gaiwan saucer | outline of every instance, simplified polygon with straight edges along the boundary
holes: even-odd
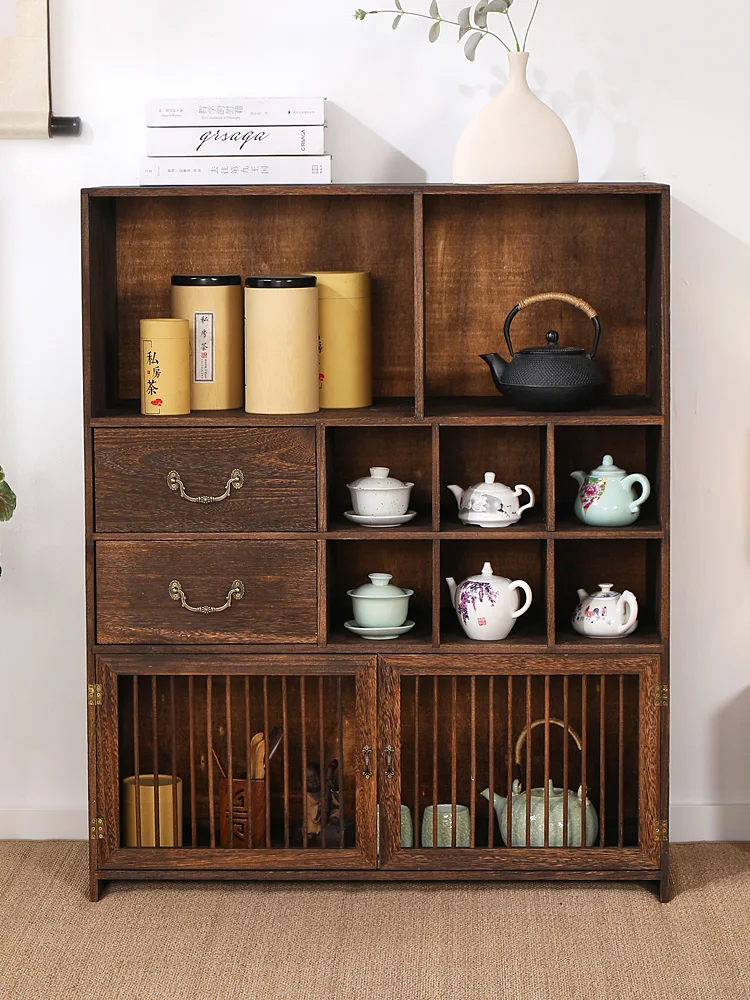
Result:
[[[364,639],[377,640],[395,639],[409,631],[414,627],[414,621],[408,620],[401,627],[364,627],[357,625],[356,621],[351,620],[344,623],[346,628]]]
[[[416,515],[417,511],[407,511],[407,513],[400,515],[358,515],[352,510],[344,511],[344,516],[355,523],[368,526],[379,527],[397,526],[411,521]]]

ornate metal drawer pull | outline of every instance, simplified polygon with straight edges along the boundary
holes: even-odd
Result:
[[[384,748],[386,767],[384,772],[386,777],[390,777],[394,776],[395,772],[393,768],[393,756],[395,752],[394,747],[389,745]]]
[[[195,497],[189,496],[185,491],[184,485],[177,471],[172,469],[168,474],[167,481],[170,490],[175,491],[179,491],[181,498],[186,499],[188,502],[202,504],[211,504],[223,501],[229,498],[232,488],[239,490],[244,484],[244,475],[242,471],[238,469],[233,469],[230,477],[227,481],[224,493],[218,496],[203,495]]]
[[[175,601],[180,601],[183,608],[191,612],[202,614],[212,614],[224,611],[230,608],[233,600],[241,600],[244,595],[245,589],[242,580],[234,580],[228,592],[226,602],[221,606],[201,606],[195,607],[188,604],[182,587],[178,580],[172,580],[169,585],[168,591],[171,599]]]
[[[370,768],[370,761],[372,753],[372,750],[370,746],[366,746],[361,750],[365,760],[365,768],[362,773],[363,777],[367,780],[371,778],[373,773]]]

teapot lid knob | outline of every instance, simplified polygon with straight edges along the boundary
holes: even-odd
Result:
[[[483,576],[489,576],[494,575],[492,567],[490,562],[484,562],[483,566],[481,571]]]
[[[390,469],[386,467],[371,467],[369,470],[371,477],[376,478],[387,478],[389,474]]]
[[[614,465],[613,455],[608,454],[603,456],[602,465],[606,467],[610,467]]]
[[[557,345],[559,338],[558,332],[554,330],[550,330],[546,335],[547,345],[549,347],[554,347]]]
[[[484,479],[485,483],[491,484],[495,482],[496,477],[495,473],[491,472],[486,472],[484,475]]]

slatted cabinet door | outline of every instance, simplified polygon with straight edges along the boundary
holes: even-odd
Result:
[[[99,871],[112,878],[117,870],[343,870],[375,868],[377,762],[371,750],[376,744],[376,658],[361,657],[297,656],[132,656],[98,657],[97,674],[102,696],[97,719],[97,827]],[[268,750],[265,769],[257,748],[260,739]]]
[[[384,656],[380,661],[379,696],[380,868],[395,870],[618,872],[652,874],[660,865],[658,658],[617,655],[610,657],[553,656],[513,657],[478,655],[471,657]],[[509,808],[508,791],[516,783],[517,796]],[[410,847],[409,816],[400,816],[409,809],[414,844]]]

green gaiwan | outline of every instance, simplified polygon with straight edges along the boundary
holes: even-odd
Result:
[[[386,573],[372,573],[368,575],[370,582],[348,591],[347,594],[352,600],[354,619],[361,628],[396,628],[401,626],[407,621],[409,600],[415,591],[408,589],[403,589],[390,583],[392,576]]]

